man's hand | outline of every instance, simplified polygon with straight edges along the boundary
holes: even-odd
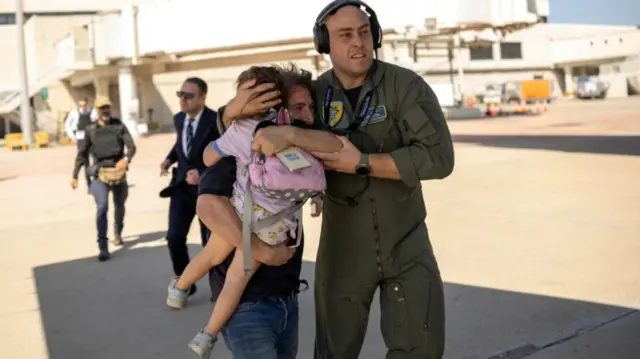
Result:
[[[262,263],[269,266],[280,266],[285,264],[291,259],[294,254],[296,249],[288,247],[283,243],[279,245],[275,246],[270,246],[263,242],[259,241],[259,244],[253,248],[251,253],[253,258]]]
[[[78,180],[74,178],[73,177],[71,181],[70,185],[71,183],[71,188],[74,190],[76,190],[78,186]]]
[[[167,159],[166,159],[161,163],[160,168],[160,176],[164,176],[168,175],[168,171],[171,166],[171,162]]]
[[[267,156],[272,156],[292,146],[293,142],[293,137],[295,133],[295,128],[291,126],[271,126],[259,130],[254,137],[252,145],[252,151],[259,152]]]
[[[323,161],[323,163],[326,169],[346,173],[355,173],[355,170],[361,158],[362,154],[346,137],[338,136],[343,145],[342,151],[331,153],[326,153],[312,152],[312,155]]]
[[[232,120],[241,117],[247,117],[263,113],[281,102],[279,90],[272,90],[276,85],[272,83],[264,83],[255,87],[256,80],[251,80],[242,84],[238,89],[235,97],[228,102],[225,108],[224,114],[225,124],[227,119]]]
[[[186,172],[186,182],[190,185],[198,185],[199,181],[199,173],[197,169],[192,169]]]
[[[119,170],[126,170],[128,165],[128,162],[126,158],[122,158],[116,163],[115,168]]]

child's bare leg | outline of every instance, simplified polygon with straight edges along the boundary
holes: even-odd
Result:
[[[174,286],[181,290],[187,290],[197,281],[203,277],[209,272],[211,268],[223,262],[229,255],[233,251],[234,247],[212,233],[205,247],[200,251],[196,257],[192,259]]]
[[[208,273],[211,268],[223,262],[226,257],[232,252],[233,247],[212,234],[208,242],[205,247],[189,264],[181,276],[177,279],[173,279],[169,285],[166,303],[169,307],[176,309],[181,309],[186,305],[190,293],[189,289],[194,283]]]
[[[237,250],[228,271],[223,288],[216,302],[208,324],[203,331],[214,338],[220,331],[234,313],[239,303],[241,297],[252,275],[247,276],[244,271],[243,254],[240,250]],[[252,259],[253,274],[260,267],[260,263]]]

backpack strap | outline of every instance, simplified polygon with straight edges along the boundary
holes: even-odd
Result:
[[[252,271],[251,242],[251,235],[253,232],[253,201],[250,187],[251,183],[249,174],[247,172],[247,183],[245,187],[244,199],[243,222],[243,264],[245,273],[245,277],[251,275]],[[249,172],[248,166],[247,166],[245,171]]]

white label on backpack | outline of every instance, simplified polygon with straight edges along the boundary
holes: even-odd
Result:
[[[291,147],[276,154],[276,155],[285,166],[291,171],[293,171],[309,167],[311,166],[310,162],[305,158],[297,148]]]
[[[79,130],[75,132],[76,140],[84,140],[85,136],[85,131]]]

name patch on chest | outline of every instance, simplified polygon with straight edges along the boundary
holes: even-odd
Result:
[[[342,101],[333,101],[330,105],[330,118],[328,122],[331,127],[335,126],[342,118],[344,113],[344,106]]]
[[[366,118],[367,120],[362,122],[361,127],[373,124],[384,121],[387,117],[387,111],[385,105],[381,105],[374,108],[369,108]]]

